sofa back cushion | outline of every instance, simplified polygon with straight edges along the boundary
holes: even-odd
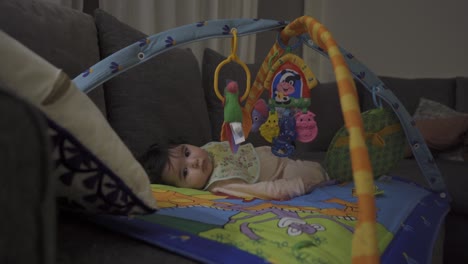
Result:
[[[402,103],[411,116],[413,115],[419,104],[420,98],[422,97],[439,102],[451,108],[455,108],[455,102],[456,98],[455,89],[455,79],[451,78],[443,79],[445,78],[416,78],[412,79],[392,77],[381,77],[382,82],[386,85]],[[366,91],[361,98],[364,111],[375,107],[371,93]]]
[[[0,258],[3,263],[13,262],[20,263],[54,263],[56,259],[56,223],[55,182],[51,176],[52,168],[51,164],[49,138],[46,131],[47,125],[41,113],[28,103],[9,92],[0,85],[0,112],[5,114],[0,115],[0,144],[3,148],[0,152],[0,159],[2,163],[2,175],[0,179],[0,185],[4,186],[1,192],[0,205],[2,209],[2,214],[9,217],[3,217],[0,221],[2,238]],[[11,228],[13,222],[16,228]]]
[[[93,17],[84,13],[52,3],[41,1],[19,0],[2,0],[0,3],[0,29],[4,31],[56,67],[61,69],[71,78],[73,78],[95,63],[99,61],[99,49],[97,43],[97,33]],[[105,113],[105,106],[102,88],[97,88],[88,94],[101,111]]]
[[[468,113],[468,77],[457,77],[456,80],[456,101],[454,109],[463,112]]]
[[[142,64],[126,71],[104,83],[105,96],[107,107],[107,115],[109,122],[135,156],[140,156],[152,144],[168,138],[182,140],[195,145],[201,145],[211,140],[211,134],[207,108],[201,81],[200,70],[196,59],[190,49],[175,48],[158,55]],[[100,51],[102,59],[146,37],[146,35],[123,23],[103,10],[97,9],[94,14],[98,31]]]

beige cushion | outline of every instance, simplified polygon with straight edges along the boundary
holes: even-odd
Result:
[[[418,128],[426,143],[433,153],[442,159],[461,161],[467,160],[468,152],[468,113],[459,112],[439,102],[420,97],[420,101],[413,117],[415,121],[415,126]],[[411,157],[412,153],[409,147],[408,147],[405,154],[406,157]]]
[[[156,209],[156,202],[151,193],[149,178],[143,169],[110,126],[99,110],[88,97],[76,88],[67,75],[3,32],[0,32],[0,56],[5,61],[0,68],[0,81],[14,93],[30,102],[44,113],[48,120],[53,146],[53,157],[56,162],[54,174],[57,178],[57,195],[62,206],[70,208],[102,213],[123,214],[140,214],[152,212]]]

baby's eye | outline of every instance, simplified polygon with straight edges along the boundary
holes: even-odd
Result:
[[[186,149],[185,147],[185,149],[184,153],[185,157],[189,157],[190,156],[190,152],[187,147]]]
[[[188,173],[188,169],[186,168],[184,168],[182,172],[183,177],[186,178],[186,177]]]

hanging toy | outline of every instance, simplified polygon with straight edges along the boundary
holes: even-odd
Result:
[[[274,99],[275,103],[280,105],[285,104],[283,105],[288,105],[292,102],[291,101],[290,95],[293,95],[296,90],[295,86],[296,82],[299,82],[301,78],[299,74],[291,70],[285,69],[283,70],[282,70],[280,74],[279,81],[276,86],[273,93],[274,95]]]
[[[224,92],[225,96],[224,105],[224,121],[222,125],[222,134],[226,135],[222,138],[225,138],[229,141],[232,152],[235,153],[237,152],[239,144],[245,141],[245,139],[242,128],[242,109],[240,105],[239,98],[239,90],[237,82],[233,81],[227,81],[227,85]]]
[[[302,111],[295,114],[295,118],[297,135],[297,140],[304,143],[311,142],[315,139],[318,133],[318,129],[317,124],[314,118],[315,114],[310,111],[305,112],[304,114]]]
[[[267,120],[261,125],[259,129],[260,133],[264,139],[270,143],[272,143],[274,137],[278,136],[280,128],[279,127],[279,121],[278,112],[270,112]]]
[[[296,131],[296,119],[287,112],[286,112],[280,120],[280,124],[279,125],[280,129],[280,133],[277,137],[273,138],[272,153],[280,157],[287,157],[293,154],[295,150],[295,141],[298,133]]]
[[[309,111],[310,102],[310,90],[317,86],[318,82],[314,74],[307,66],[301,58],[291,53],[287,52],[282,56],[276,59],[275,54],[270,57],[270,68],[266,77],[263,83],[264,87],[269,89],[270,97],[268,101],[268,107],[270,112],[270,116],[260,127],[260,133],[268,142],[272,143],[272,153],[283,158],[289,156],[295,151],[295,140],[306,143],[313,141],[316,137],[318,133],[318,128],[314,118],[315,114]],[[291,50],[287,46],[286,51]]]
[[[318,83],[316,77],[301,58],[291,53],[287,53],[281,57],[272,65],[268,74],[264,82],[264,87],[269,87],[270,91],[270,98],[269,103],[270,109],[275,107],[295,109],[306,111],[310,104],[310,89],[314,88]]]
[[[254,107],[252,113],[252,126],[251,131],[254,132],[258,132],[261,125],[267,120],[268,116],[268,107],[264,99],[259,99],[254,105]]]
[[[240,144],[245,141],[243,121],[243,111],[240,103],[246,99],[250,90],[250,72],[246,64],[241,61],[236,54],[237,50],[237,31],[234,27],[231,31],[233,38],[231,42],[232,46],[230,57],[228,57],[217,66],[214,77],[214,91],[218,98],[223,102],[224,108],[224,121],[221,128],[221,133],[220,137],[221,141],[228,141],[232,152],[236,153]],[[223,66],[232,61],[237,63],[243,68],[246,73],[246,89],[244,95],[239,99],[239,88],[237,82],[228,80],[224,91],[224,98],[220,93],[218,87],[218,82],[219,72]]]

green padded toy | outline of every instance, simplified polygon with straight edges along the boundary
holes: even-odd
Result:
[[[373,171],[374,178],[378,177],[387,173],[403,158],[404,152],[406,145],[406,138],[401,126],[398,118],[391,109],[383,108],[377,108],[362,113],[362,118],[365,131],[365,138]],[[353,180],[349,148],[349,135],[345,127],[342,127],[334,137],[327,151],[324,164],[330,178],[342,181],[351,181]]]

